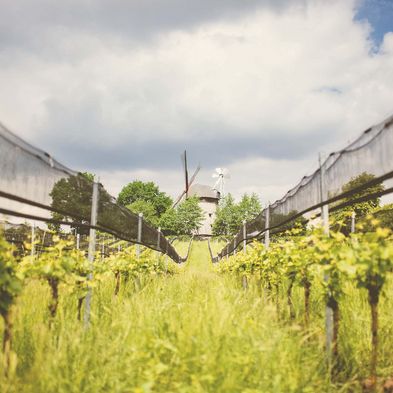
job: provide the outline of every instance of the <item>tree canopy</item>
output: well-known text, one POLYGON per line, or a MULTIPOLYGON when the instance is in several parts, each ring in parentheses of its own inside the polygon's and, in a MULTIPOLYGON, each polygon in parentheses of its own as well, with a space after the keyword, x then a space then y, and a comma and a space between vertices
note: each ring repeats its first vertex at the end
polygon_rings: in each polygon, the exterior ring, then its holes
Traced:
MULTIPOLYGON (((341 232, 348 234, 350 233, 351 223, 351 219, 350 217, 353 211, 356 216, 356 221, 359 223, 369 214, 379 208, 380 204, 380 198, 377 197, 363 202, 356 203, 339 210, 333 214, 334 221, 336 222, 335 226, 340 228, 341 232)), ((342 192, 349 192, 375 179, 375 176, 371 174, 365 172, 353 178, 342 187, 342 192)), ((375 185, 367 188, 339 201, 338 203, 349 202, 358 198, 382 191, 385 189, 382 183, 378 183, 375 185)))
POLYGON ((118 203, 127 207, 131 207, 132 212, 140 213, 134 210, 136 207, 148 209, 140 212, 147 213, 151 220, 154 217, 150 217, 151 209, 153 206, 155 213, 155 219, 157 219, 163 215, 171 206, 173 202, 171 197, 164 192, 160 191, 158 186, 153 182, 145 182, 138 180, 136 180, 123 187, 119 194, 117 199, 118 203), (141 203, 140 201, 148 202, 151 206, 141 203), (139 204, 134 205, 137 200, 139 204))
MULTIPOLYGON (((52 200, 51 206, 56 209, 69 213, 69 215, 61 214, 56 212, 52 212, 52 219, 69 221, 75 223, 81 223, 86 224, 89 222, 91 210, 92 192, 92 186, 94 179, 94 175, 87 172, 77 174, 76 176, 64 177, 55 183, 50 193, 52 200), (72 216, 80 216, 79 220, 72 216)), ((60 225, 56 224, 49 224, 48 227, 55 230, 60 230, 60 225)), ((88 233, 88 230, 76 227, 79 233, 88 233)))
POLYGON ((143 200, 137 200, 126 206, 129 210, 136 214, 142 213, 143 215, 144 220, 153 226, 157 227, 159 223, 159 218, 157 217, 157 213, 155 208, 153 204, 151 202, 143 200))
POLYGON ((244 220, 249 221, 256 217, 261 211, 261 204, 257 195, 254 193, 250 195, 244 194, 239 203, 236 203, 232 195, 230 194, 223 198, 220 203, 216 213, 216 218, 213 224, 213 234, 217 236, 220 235, 233 235, 237 233, 244 220))
POLYGON ((168 209, 162 216, 160 220, 160 225, 164 233, 179 235, 190 235, 198 231, 202 224, 204 217, 203 209, 199 205, 199 198, 194 196, 188 198, 182 202, 175 208, 168 209))

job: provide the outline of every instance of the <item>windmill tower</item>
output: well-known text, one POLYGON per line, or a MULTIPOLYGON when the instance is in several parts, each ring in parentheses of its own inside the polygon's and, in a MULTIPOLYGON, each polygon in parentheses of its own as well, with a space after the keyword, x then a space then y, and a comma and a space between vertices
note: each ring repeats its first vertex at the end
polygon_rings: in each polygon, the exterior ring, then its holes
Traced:
POLYGON ((224 168, 216 168, 216 172, 212 174, 212 178, 217 178, 217 180, 213 188, 214 189, 220 193, 220 194, 221 199, 224 195, 225 188, 225 184, 226 180, 230 178, 230 175, 228 169, 224 168))

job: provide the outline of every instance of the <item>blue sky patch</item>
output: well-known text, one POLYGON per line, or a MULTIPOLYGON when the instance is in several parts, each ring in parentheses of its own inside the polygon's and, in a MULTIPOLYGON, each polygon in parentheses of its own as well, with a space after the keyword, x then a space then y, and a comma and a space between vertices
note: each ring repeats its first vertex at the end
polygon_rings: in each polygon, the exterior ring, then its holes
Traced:
POLYGON ((355 20, 368 20, 368 21, 372 27, 371 39, 373 40, 377 48, 381 45, 384 35, 388 32, 393 32, 393 0, 362 0, 359 8, 355 16, 355 20))

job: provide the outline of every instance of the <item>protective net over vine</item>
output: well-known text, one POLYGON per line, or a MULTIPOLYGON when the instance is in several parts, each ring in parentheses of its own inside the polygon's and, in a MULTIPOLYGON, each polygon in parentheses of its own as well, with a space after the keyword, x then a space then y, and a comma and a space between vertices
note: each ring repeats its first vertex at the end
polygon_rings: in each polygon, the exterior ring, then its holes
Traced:
MULTIPOLYGON (((44 222, 56 228, 60 228, 65 225, 74 229, 77 234, 87 235, 91 225, 90 221, 92 205, 93 182, 87 175, 69 169, 57 161, 47 153, 25 142, 0 124, 0 213, 5 221, 13 217, 44 222)), ((156 229, 152 227, 142 220, 141 237, 138 242, 138 223, 139 217, 123 206, 119 205, 100 183, 99 188, 97 219, 96 229, 126 241, 134 243, 139 243, 148 247, 167 254, 170 258, 179 263, 183 261, 169 241, 156 229)))
POLYGON ((281 231, 288 229, 295 219, 307 220, 318 215, 321 206, 327 204, 331 210, 338 210, 362 201, 374 199, 386 194, 392 193, 393 189, 387 180, 393 178, 393 115, 384 121, 366 130, 352 143, 342 150, 330 154, 313 174, 303 177, 300 182, 280 199, 269 206, 269 213, 266 208, 253 220, 246 223, 245 228, 242 227, 232 241, 218 254, 218 258, 232 253, 244 240, 249 241, 263 234, 266 230, 281 231), (343 189, 343 185, 363 174, 367 180, 361 186, 348 190, 343 189), (375 190, 375 184, 384 184, 383 189, 375 190), (269 218, 267 224, 267 214, 269 218))

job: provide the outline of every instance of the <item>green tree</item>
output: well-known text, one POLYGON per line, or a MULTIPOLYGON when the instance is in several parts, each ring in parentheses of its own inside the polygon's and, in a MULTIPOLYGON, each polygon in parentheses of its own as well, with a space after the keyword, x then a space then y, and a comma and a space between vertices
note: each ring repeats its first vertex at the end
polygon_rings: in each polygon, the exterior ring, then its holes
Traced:
MULTIPOLYGON (((90 219, 92 195, 92 186, 94 179, 94 175, 88 172, 84 172, 74 176, 65 177, 56 182, 51 191, 52 202, 51 206, 56 209, 69 213, 69 215, 53 212, 52 213, 52 217, 57 220, 62 220, 77 223, 87 224, 90 219), (80 218, 75 218, 74 216, 78 216, 80 218)), ((61 226, 57 224, 50 224, 49 227, 54 230, 59 231, 61 226)), ((81 230, 79 227, 77 232, 87 234, 89 230, 81 230)))
POLYGON ((388 228, 393 231, 393 204, 388 204, 376 209, 373 213, 373 216, 378 219, 379 223, 379 225, 383 228, 388 228))
POLYGON ((143 217, 147 222, 156 227, 158 224, 159 219, 158 219, 155 207, 154 206, 151 202, 143 200, 136 200, 136 201, 126 206, 129 210, 136 214, 143 213, 143 217))
MULTIPOLYGON (((338 230, 345 234, 349 234, 351 227, 351 216, 353 212, 355 213, 357 222, 362 222, 367 215, 371 213, 380 206, 380 198, 376 197, 367 201, 356 203, 339 210, 332 215, 335 222, 333 229, 338 230)), ((363 173, 353 178, 342 187, 342 192, 349 192, 375 179, 375 175, 364 172, 363 173)), ((367 188, 339 201, 338 203, 349 202, 368 195, 379 192, 384 190, 384 187, 382 183, 378 183, 375 185, 367 188)), ((369 229, 366 224, 365 230, 369 229)))
POLYGON ((128 206, 135 202, 140 200, 145 201, 151 203, 155 210, 157 217, 160 217, 172 206, 173 202, 171 198, 165 192, 161 192, 158 186, 153 182, 145 182, 138 180, 136 180, 123 187, 117 198, 118 203, 124 206, 128 206))
POLYGON ((242 222, 244 220, 249 221, 253 219, 260 213, 262 209, 260 201, 258 197, 255 193, 253 193, 249 196, 248 194, 244 194, 238 206, 240 218, 242 222))
MULTIPOLYGON (((357 203, 350 208, 350 209, 354 211, 358 217, 364 217, 380 205, 380 198, 377 197, 361 203, 357 203)), ((341 188, 343 192, 348 192, 369 182, 375 179, 375 175, 364 172, 363 173, 353 178, 341 188)), ((362 191, 356 193, 352 196, 344 200, 351 200, 355 199, 384 190, 384 187, 382 183, 378 183, 371 187, 367 188, 362 191)))
POLYGON ((225 198, 222 199, 216 213, 216 218, 213 224, 213 234, 218 236, 221 235, 233 235, 237 233, 244 220, 249 221, 255 218, 261 211, 261 202, 256 194, 249 195, 245 194, 237 205, 232 195, 228 194, 225 198))
POLYGON ((198 231, 202 224, 204 217, 203 209, 199 205, 199 201, 198 197, 189 197, 178 205, 176 209, 170 208, 164 213, 160 220, 160 225, 164 232, 179 235, 190 235, 198 231))
POLYGON ((195 196, 188 198, 180 204, 177 209, 177 216, 178 234, 190 235, 195 232, 197 232, 201 226, 204 219, 204 214, 202 209, 199 204, 199 198, 195 196))
POLYGON ((212 226, 213 234, 217 236, 222 235, 231 235, 236 233, 239 227, 241 221, 238 208, 232 195, 228 194, 223 198, 222 198, 216 212, 216 217, 214 222, 212 226))
POLYGON ((177 232, 177 210, 171 207, 162 215, 159 221, 159 224, 162 230, 165 234, 176 234, 177 232))

